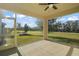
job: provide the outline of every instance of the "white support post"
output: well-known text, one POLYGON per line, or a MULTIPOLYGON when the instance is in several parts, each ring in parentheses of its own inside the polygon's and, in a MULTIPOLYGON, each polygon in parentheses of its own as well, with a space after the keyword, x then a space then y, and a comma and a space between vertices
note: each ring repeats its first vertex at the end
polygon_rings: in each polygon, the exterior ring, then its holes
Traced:
POLYGON ((14 35, 15 43, 15 47, 17 47, 17 34, 16 27, 16 23, 17 15, 15 13, 14 24, 14 35))
POLYGON ((48 20, 43 20, 43 36, 46 41, 48 38, 48 20))
POLYGON ((2 28, 1 27, 2 23, 0 18, 0 36, 1 34, 1 30, 2 28))

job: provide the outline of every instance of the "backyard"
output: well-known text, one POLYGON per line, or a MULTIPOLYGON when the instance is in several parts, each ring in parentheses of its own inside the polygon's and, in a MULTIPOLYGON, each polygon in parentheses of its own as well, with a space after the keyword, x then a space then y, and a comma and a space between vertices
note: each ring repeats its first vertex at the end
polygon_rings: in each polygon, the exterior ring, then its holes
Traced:
POLYGON ((79 44, 79 33, 75 33, 63 32, 52 32, 50 33, 49 34, 49 39, 47 40, 51 41, 63 44, 68 45, 74 45, 78 46, 79 44))
MULTIPOLYGON (((9 45, 15 46, 15 44, 17 44, 17 46, 22 46, 27 44, 29 44, 33 42, 40 41, 40 40, 43 40, 45 38, 43 37, 43 29, 45 28, 43 27, 43 21, 41 21, 40 19, 32 17, 30 16, 21 15, 19 14, 19 16, 22 16, 22 17, 18 17, 18 19, 16 19, 16 24, 14 23, 14 20, 10 20, 9 18, 8 20, 2 19, 1 22, 0 22, 1 24, 0 25, 1 25, 1 28, 0 29, 1 29, 0 34, 5 34, 5 35, 0 35, 0 36, 3 36, 4 37, 4 41, 7 41, 5 43, 6 44, 5 46, 9 46, 9 45), (15 38, 17 39, 15 40, 15 38), (15 26, 15 25, 17 25, 15 26), (7 36, 5 37, 5 36, 7 36)), ((58 18, 48 20, 48 29, 47 30, 48 30, 48 39, 47 40, 52 42, 56 42, 61 44, 65 44, 65 45, 76 45, 77 46, 79 45, 79 20, 76 20, 74 18, 72 18, 70 20, 68 20, 70 18, 70 16, 66 15, 66 16, 68 16, 67 19, 63 20, 61 16, 60 19, 58 18), (73 19, 76 21, 73 21, 73 19), (61 22, 60 20, 62 20, 61 22), (64 23, 63 21, 65 21, 64 23), (66 21, 65 21, 66 20, 66 21)), ((71 17, 73 17, 73 15, 77 15, 77 13, 74 14, 72 14, 72 16, 71 17)), ((4 46, 3 46, 4 44, 1 45, 0 47, 3 47, 4 48, 4 46)), ((76 17, 78 17, 76 16, 76 17)), ((13 14, 13 13, 12 13, 13 14)), ((5 16, 6 16, 6 15, 5 16)), ((18 16, 18 15, 17 16, 18 16)), ((10 16, 11 17, 11 16, 10 16)), ((64 17, 64 16, 63 16, 64 17)), ((45 27, 46 28, 46 27, 45 27)), ((45 35, 45 34, 44 35, 45 35)))
POLYGON ((25 45, 23 44, 28 44, 33 42, 38 41, 43 39, 43 36, 41 31, 28 31, 27 33, 30 35, 22 35, 24 36, 17 35, 17 42, 18 46, 25 45))
MULTIPOLYGON (((75 33, 63 32, 50 32, 48 35, 48 40, 51 41, 61 43, 68 45, 79 45, 79 33, 75 33)), ((42 31, 28 31, 27 33, 31 35, 27 35, 21 36, 17 35, 17 43, 19 46, 30 43, 41 40, 43 40, 43 35, 42 31)))
MULTIPOLYGON (((69 45, 73 45, 78 46, 79 44, 79 33, 63 32, 49 32, 48 35, 48 40, 52 42, 56 42, 62 44, 69 45)), ((22 35, 22 36, 18 34, 21 34, 17 32, 17 37, 16 35, 17 39, 17 44, 18 46, 22 46, 28 44, 38 41, 43 40, 43 32, 41 31, 28 31, 27 34, 29 35, 22 35)), ((14 37, 9 37, 11 38, 6 39, 8 44, 10 45, 14 45, 15 43, 14 37)), ((19 32, 20 32, 20 31, 19 30, 19 32)), ((13 34, 12 33, 12 35, 13 35, 13 34)))

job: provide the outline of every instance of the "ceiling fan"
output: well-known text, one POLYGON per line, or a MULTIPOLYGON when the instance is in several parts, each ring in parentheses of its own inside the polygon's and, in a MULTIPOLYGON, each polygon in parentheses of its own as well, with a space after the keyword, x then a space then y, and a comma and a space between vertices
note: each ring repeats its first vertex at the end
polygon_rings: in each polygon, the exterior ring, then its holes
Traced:
POLYGON ((58 9, 56 5, 54 5, 58 3, 39 3, 39 5, 49 5, 43 10, 46 11, 50 8, 52 8, 56 10, 57 9, 58 9))

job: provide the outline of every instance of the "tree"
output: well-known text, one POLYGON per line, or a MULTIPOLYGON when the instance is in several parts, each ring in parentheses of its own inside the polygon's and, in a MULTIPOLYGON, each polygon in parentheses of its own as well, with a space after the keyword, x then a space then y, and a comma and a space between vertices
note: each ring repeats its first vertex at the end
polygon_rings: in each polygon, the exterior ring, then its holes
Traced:
MULTIPOLYGON (((57 20, 55 19, 52 19, 48 20, 48 30, 49 32, 53 31, 53 23, 57 20)), ((41 31, 43 28, 43 21, 41 20, 37 20, 36 23, 38 26, 41 31)))
POLYGON ((61 22, 57 22, 57 20, 56 22, 57 18, 53 19, 52 19, 48 21, 48 31, 50 32, 55 31, 59 31, 59 30, 62 26, 61 27, 61 22))
POLYGON ((48 31, 51 32, 54 30, 54 22, 57 20, 55 19, 50 19, 52 20, 48 20, 48 31))
POLYGON ((69 32, 77 32, 79 29, 79 20, 75 20, 77 21, 68 21, 64 24, 63 25, 64 27, 64 31, 69 32))
POLYGON ((20 30, 22 29, 21 24, 19 22, 17 25, 17 29, 20 30))
POLYGON ((79 20, 75 20, 77 21, 74 21, 73 26, 73 30, 74 32, 78 32, 78 28, 79 20))
POLYGON ((63 23, 59 22, 56 23, 57 31, 63 31, 63 23))
POLYGON ((24 30, 26 33, 29 29, 28 25, 26 23, 24 26, 24 30))
POLYGON ((41 20, 37 20, 36 23, 40 31, 41 30, 43 29, 43 21, 41 20))
POLYGON ((65 28, 67 32, 73 32, 73 21, 67 21, 66 23, 66 27, 65 28))

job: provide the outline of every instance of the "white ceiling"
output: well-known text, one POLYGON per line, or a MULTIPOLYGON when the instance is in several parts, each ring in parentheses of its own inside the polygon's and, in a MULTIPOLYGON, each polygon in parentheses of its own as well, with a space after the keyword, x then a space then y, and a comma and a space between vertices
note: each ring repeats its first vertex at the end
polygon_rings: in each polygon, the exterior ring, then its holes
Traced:
POLYGON ((61 3, 55 5, 59 8, 56 10, 55 10, 52 8, 50 8, 46 11, 44 11, 44 7, 45 9, 47 5, 40 5, 37 3, 3 3, 5 4, 1 3, 0 4, 0 8, 4 9, 15 12, 20 13, 26 15, 35 17, 43 19, 50 19, 56 17, 61 16, 72 13, 79 12, 79 4, 77 3, 62 3, 64 4, 61 3))

